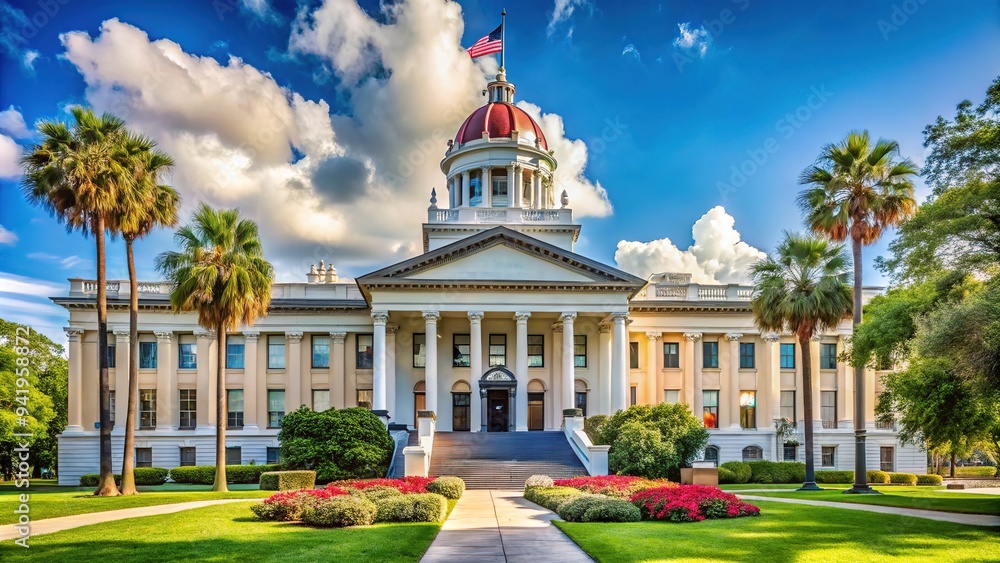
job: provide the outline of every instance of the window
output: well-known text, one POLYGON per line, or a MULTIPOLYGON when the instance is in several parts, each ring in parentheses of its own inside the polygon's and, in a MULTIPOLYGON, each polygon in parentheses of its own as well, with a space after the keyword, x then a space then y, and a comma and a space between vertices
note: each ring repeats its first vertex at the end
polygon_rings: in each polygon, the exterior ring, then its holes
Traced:
POLYGON ((705 428, 718 428, 718 410, 719 390, 705 390, 703 393, 703 419, 705 428))
POLYGON ((139 369, 156 369, 157 365, 157 342, 139 342, 139 369))
POLYGON ((822 428, 837 428, 836 409, 837 394, 836 391, 820 391, 821 406, 822 428))
POLYGON ((285 390, 268 390, 268 428, 279 428, 281 425, 281 421, 285 413, 285 390))
POLYGON ((894 447, 888 446, 882 446, 880 449, 880 470, 886 472, 895 472, 894 463, 894 447))
POLYGON ((330 391, 317 389, 312 391, 312 410, 319 412, 329 410, 330 406, 330 391))
POLYGON ((507 334, 489 334, 489 367, 502 366, 506 366, 506 352, 507 348, 506 344, 507 338, 507 334))
POLYGON ((242 454, 240 445, 234 447, 226 447, 225 460, 226 458, 226 465, 242 465, 242 454))
POLYGON ((835 466, 835 458, 836 446, 822 446, 821 451, 821 466, 826 467, 831 467, 835 466))
POLYGON ((181 389, 179 392, 179 426, 182 430, 196 427, 197 398, 195 389, 181 389))
POLYGON ((152 467, 152 448, 147 447, 145 448, 135 448, 135 467, 152 467))
POLYGON ((820 365, 821 369, 837 369, 837 344, 830 344, 824 343, 820 345, 820 365))
POLYGON ((713 462, 717 467, 719 463, 719 448, 715 446, 709 446, 705 449, 703 457, 705 461, 709 461, 713 462))
POLYGON ((788 344, 780 344, 779 351, 780 349, 780 369, 795 369, 795 343, 790 343, 788 344))
POLYGON ((742 391, 739 398, 740 410, 740 424, 743 429, 756 429, 756 419, 755 412, 756 400, 755 391, 742 391))
POLYGON ((630 386, 630 405, 633 406, 637 404, 637 386, 632 385, 634 386, 630 386))
POLYGON ((794 443, 785 443, 783 446, 783 461, 796 461, 798 444, 794 443))
POLYGON ((327 336, 317 336, 312 337, 311 341, 312 345, 312 368, 330 368, 330 338, 327 336))
POLYGON ((109 400, 110 418, 111 428, 113 429, 115 424, 116 398, 117 392, 112 392, 109 396, 109 400))
POLYGON ((575 335, 574 336, 574 367, 587 368, 587 335, 583 334, 575 335))
POLYGON ((190 342, 180 342, 178 345, 178 369, 197 369, 197 350, 196 343, 190 342))
POLYGON ((663 368, 679 368, 679 343, 673 342, 665 342, 663 345, 663 353, 664 357, 663 368))
POLYGON ((196 451, 195 447, 180 447, 180 466, 192 466, 196 465, 196 451))
POLYGON ((108 368, 112 369, 116 368, 116 344, 110 344, 108 347, 108 368))
POLYGON ((230 369, 244 369, 245 363, 244 357, 245 353, 245 345, 243 337, 232 336, 227 337, 226 348, 226 367, 230 369))
POLYGON ((718 342, 703 342, 703 368, 719 368, 718 357, 718 342))
POLYGON ((679 390, 664 390, 664 402, 670 404, 675 404, 680 402, 679 390))
POLYGON ((373 399, 373 389, 357 389, 356 396, 357 406, 369 409, 372 409, 373 399))
POLYGON ((739 367, 742 369, 751 369, 755 368, 755 343, 740 343, 739 348, 739 352, 740 356, 739 361, 739 367))
POLYGON ((151 429, 156 427, 156 389, 147 389, 139 391, 139 424, 141 429, 151 429))
POLYGON ((639 343, 629 341, 629 365, 630 369, 639 369, 639 343))
POLYGON ((227 428, 242 428, 244 424, 244 389, 227 389, 227 428))
POLYGON ((470 334, 453 334, 453 367, 470 367, 470 334))
POLYGON ((267 369, 284 369, 286 365, 285 338, 283 335, 269 335, 267 338, 267 369))
POLYGON ((575 408, 580 409, 584 417, 588 416, 587 415, 587 411, 588 393, 585 391, 575 391, 575 408))
POLYGON ((544 367, 544 335, 528 335, 527 345, 528 349, 528 367, 544 367))
POLYGON ((742 460, 743 462, 762 460, 763 458, 763 451, 761 447, 755 446, 746 446, 742 451, 742 460))
POLYGON ((356 368, 361 369, 373 369, 373 334, 358 334, 356 338, 356 368))
POLYGON ((796 423, 796 393, 794 390, 780 391, 780 417, 788 420, 794 426, 796 423))
POLYGON ((266 464, 271 465, 275 465, 281 463, 280 448, 278 447, 266 447, 266 464))
POLYGON ((423 333, 413 333, 412 354, 412 367, 418 368, 422 368, 426 367, 426 335, 423 333))

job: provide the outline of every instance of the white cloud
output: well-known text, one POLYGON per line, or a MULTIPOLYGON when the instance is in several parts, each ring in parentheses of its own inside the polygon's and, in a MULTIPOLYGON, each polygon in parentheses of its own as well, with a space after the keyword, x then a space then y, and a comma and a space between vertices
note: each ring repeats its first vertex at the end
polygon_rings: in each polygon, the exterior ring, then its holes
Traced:
POLYGON ((0 178, 15 178, 21 176, 21 169, 19 161, 22 151, 21 147, 10 137, 0 133, 0 178))
MULTIPOLYGON (((547 34, 550 36, 554 34, 557 28, 561 23, 569 20, 577 8, 586 6, 590 4, 590 0, 555 0, 552 14, 547 27, 547 34)), ((571 37, 573 32, 572 26, 567 33, 567 39, 571 37)))
POLYGON ((46 262, 58 265, 62 269, 82 269, 82 266, 91 264, 91 259, 81 257, 77 255, 73 255, 64 257, 46 253, 30 253, 25 256, 29 259, 46 262))
POLYGON ((49 297, 66 294, 69 286, 40 279, 22 276, 6 272, 0 272, 0 316, 5 320, 20 323, 44 334, 56 342, 65 344, 67 339, 62 329, 68 321, 68 311, 50 301, 49 297))
POLYGON ((22 59, 22 63, 25 68, 29 70, 34 70, 34 64, 36 60, 40 57, 40 53, 38 51, 29 49, 24 52, 22 59))
POLYGON ((694 223, 692 230, 693 244, 683 251, 667 238, 647 242, 622 240, 618 243, 615 258, 618 267, 641 277, 646 277, 654 273, 692 273, 692 281, 698 283, 745 283, 749 281, 749 268, 755 261, 765 258, 766 254, 742 241, 740 233, 735 229, 735 219, 721 206, 715 206, 694 223))
POLYGON ((630 43, 630 44, 626 45, 621 54, 623 56, 629 55, 637 60, 641 60, 640 52, 636 49, 634 45, 630 43))
POLYGON ((27 138, 31 136, 31 131, 28 129, 21 113, 12 106, 6 110, 0 111, 0 132, 3 132, 15 138, 27 138))
POLYGON ((706 55, 709 47, 712 41, 712 37, 704 26, 700 26, 696 28, 692 28, 690 22, 678 23, 679 33, 678 37, 673 40, 673 47, 686 51, 690 54, 696 54, 702 58, 706 55))
POLYGON ((0 245, 6 245, 13 246, 18 240, 18 236, 13 232, 9 230, 2 225, 0 225, 0 245))

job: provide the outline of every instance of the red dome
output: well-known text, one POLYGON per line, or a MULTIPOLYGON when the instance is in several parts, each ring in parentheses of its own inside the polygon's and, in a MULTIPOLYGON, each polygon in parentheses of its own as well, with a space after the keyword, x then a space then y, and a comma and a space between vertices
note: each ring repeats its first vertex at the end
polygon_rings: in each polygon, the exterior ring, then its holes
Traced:
POLYGON ((483 133, 487 132, 490 138, 496 138, 511 137, 511 132, 515 130, 522 136, 530 134, 539 140, 539 144, 542 149, 548 150, 547 143, 541 128, 525 111, 512 104, 504 102, 492 102, 476 110, 467 118, 458 131, 454 142, 460 144, 482 139, 483 133))

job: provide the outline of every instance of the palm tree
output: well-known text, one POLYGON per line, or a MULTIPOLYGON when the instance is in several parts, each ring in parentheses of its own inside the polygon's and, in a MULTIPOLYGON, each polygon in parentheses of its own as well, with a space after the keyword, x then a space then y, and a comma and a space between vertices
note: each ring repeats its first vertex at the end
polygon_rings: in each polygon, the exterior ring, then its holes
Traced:
MULTIPOLYGON (((812 232, 824 235, 837 242, 850 238, 854 269, 853 322, 854 330, 862 321, 862 247, 876 242, 886 228, 895 226, 913 215, 916 209, 912 179, 919 170, 909 159, 899 159, 899 147, 897 141, 881 139, 872 145, 867 131, 852 131, 842 142, 824 147, 816 163, 803 171, 800 177, 800 184, 811 186, 799 194, 797 202, 805 215, 805 223, 812 232)), ((855 478, 853 487, 845 492, 862 494, 875 493, 867 484, 865 441, 865 365, 854 365, 855 478)))
POLYGON ((95 115, 91 109, 74 107, 71 111, 75 121, 73 128, 60 121, 41 121, 36 128, 43 139, 31 147, 21 160, 24 173, 22 190, 29 202, 44 208, 71 231, 78 230, 87 235, 93 235, 96 243, 99 382, 100 479, 94 494, 100 496, 114 496, 119 494, 112 472, 110 406, 110 389, 108 361, 105 234, 110 217, 115 213, 123 184, 129 181, 128 171, 122 166, 123 145, 126 134, 125 122, 112 114, 95 115))
POLYGON ((226 333, 241 324, 251 326, 257 317, 266 314, 270 301, 274 271, 272 265, 264 259, 257 225, 252 221, 240 218, 238 210, 215 210, 203 203, 195 212, 192 223, 177 230, 174 237, 182 250, 162 252, 156 259, 157 269, 174 285, 170 297, 174 311, 197 311, 199 325, 215 333, 217 340, 217 365, 216 378, 217 400, 216 470, 213 491, 226 491, 225 450, 225 435, 227 416, 225 378, 224 374, 226 333))
POLYGON ((128 396, 121 480, 121 495, 137 495, 134 474, 134 444, 138 389, 138 286, 134 258, 134 242, 159 226, 173 226, 177 224, 178 192, 171 187, 161 184, 162 177, 174 163, 169 156, 157 150, 155 142, 141 135, 133 135, 128 138, 126 150, 131 159, 130 165, 133 170, 133 182, 128 190, 128 194, 120 199, 120 208, 116 214, 111 230, 120 234, 125 242, 130 288, 129 323, 130 334, 128 396))
POLYGON ((792 330, 796 336, 801 350, 803 369, 804 426, 806 475, 801 490, 816 490, 814 467, 812 374, 810 341, 818 331, 833 328, 852 311, 851 289, 848 276, 849 260, 842 245, 829 243, 825 240, 804 235, 787 233, 773 255, 751 265, 751 275, 754 285, 751 308, 755 323, 761 331, 792 330))

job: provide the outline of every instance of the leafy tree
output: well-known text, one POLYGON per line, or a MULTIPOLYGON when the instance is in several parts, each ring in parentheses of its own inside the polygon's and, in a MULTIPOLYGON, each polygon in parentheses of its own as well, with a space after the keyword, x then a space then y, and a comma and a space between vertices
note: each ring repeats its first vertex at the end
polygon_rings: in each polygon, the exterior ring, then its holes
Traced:
POLYGON ((842 245, 832 244, 824 240, 796 234, 788 233, 773 255, 752 265, 750 274, 754 284, 751 306, 755 324, 763 331, 792 330, 797 337, 802 354, 805 455, 806 473, 802 489, 817 489, 814 472, 812 370, 810 341, 816 332, 834 328, 852 311, 851 288, 848 282, 848 270, 850 263, 842 245))
POLYGON ((391 459, 394 443, 381 420, 368 409, 355 407, 340 410, 330 409, 319 413, 304 406, 283 417, 279 438, 283 463, 286 468, 312 470, 316 471, 318 479, 324 481, 385 476, 391 459))
MULTIPOLYGON (((862 247, 877 242, 886 228, 898 225, 913 214, 916 207, 912 181, 917 172, 916 166, 907 159, 898 159, 899 147, 897 141, 880 139, 873 146, 867 131, 852 131, 842 142, 824 147, 816 163, 804 170, 800 176, 800 184, 811 186, 800 193, 798 202, 805 216, 805 223, 812 232, 824 235, 837 242, 850 239, 854 266, 853 327, 862 323, 863 262, 862 247)), ((869 492, 865 462, 865 388, 864 365, 854 364, 856 449, 855 456, 855 482, 852 492, 869 492)))
POLYGON ((89 109, 75 107, 70 109, 75 121, 73 128, 59 121, 41 121, 37 127, 42 140, 29 148, 21 160, 24 170, 23 191, 28 201, 45 209, 70 230, 78 230, 87 235, 93 235, 96 243, 97 269, 97 304, 100 431, 100 478, 95 495, 114 496, 119 494, 112 472, 110 406, 110 386, 108 366, 106 272, 105 232, 123 194, 122 185, 132 181, 125 149, 126 130, 124 121, 110 113, 98 117, 89 109))
POLYGON ((170 297, 174 311, 197 311, 199 325, 215 332, 217 341, 216 396, 216 471, 212 491, 226 491, 225 440, 227 417, 225 375, 226 333, 240 325, 252 325, 259 316, 266 314, 270 301, 274 272, 273 267, 264 257, 257 225, 252 221, 240 217, 238 210, 215 210, 203 203, 196 211, 191 224, 177 230, 174 238, 182 250, 162 252, 156 259, 156 267, 173 286, 170 297))
POLYGON ((709 435, 702 422, 690 412, 688 405, 661 403, 654 406, 635 405, 615 413, 600 425, 591 428, 600 434, 598 443, 610 445, 609 459, 610 471, 620 474, 638 475, 650 478, 670 477, 676 479, 679 475, 678 469, 694 460, 706 446, 709 435))

